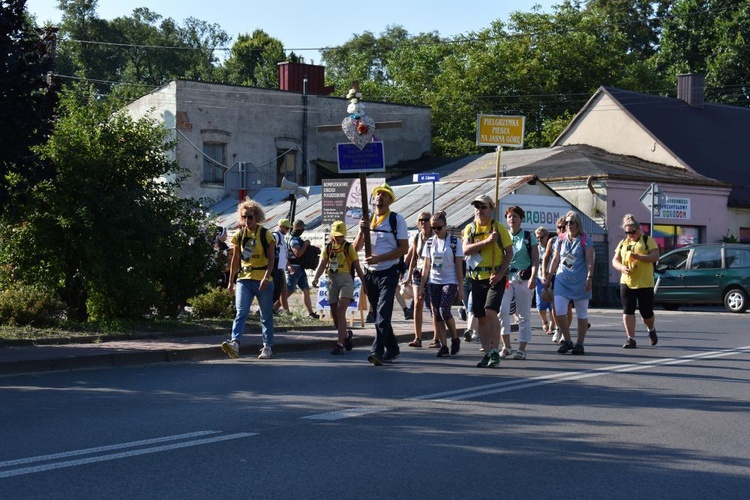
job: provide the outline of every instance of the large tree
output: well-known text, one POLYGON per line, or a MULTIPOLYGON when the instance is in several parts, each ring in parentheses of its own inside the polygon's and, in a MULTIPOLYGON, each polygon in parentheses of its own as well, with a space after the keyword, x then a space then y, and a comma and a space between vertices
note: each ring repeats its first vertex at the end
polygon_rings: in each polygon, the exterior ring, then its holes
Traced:
POLYGON ((55 36, 53 31, 37 29, 27 18, 25 10, 25 0, 3 0, 0 4, 0 117, 0 215, 23 200, 23 196, 36 183, 52 175, 50 167, 39 161, 31 150, 32 146, 42 143, 47 137, 51 129, 55 99, 55 95, 50 86, 46 74, 52 70, 52 54, 55 36))
POLYGON ((99 90, 105 93, 112 88, 111 82, 120 82, 144 85, 141 94, 153 86, 161 85, 172 79, 182 78, 214 81, 217 62, 216 49, 225 46, 229 41, 229 36, 219 26, 190 17, 180 24, 171 18, 166 18, 147 8, 136 8, 130 16, 122 16, 109 21, 98 18, 96 10, 98 0, 58 0, 62 15, 59 67, 62 74, 83 76, 92 81, 100 81, 99 90))
POLYGON ((174 185, 159 179, 181 176, 181 172, 169 153, 174 144, 167 140, 167 131, 151 119, 134 120, 121 110, 122 102, 115 98, 103 99, 89 87, 77 87, 63 94, 54 131, 48 143, 38 148, 41 156, 55 165, 57 174, 52 179, 38 183, 15 220, 1 228, 0 256, 12 274, 0 278, 28 284, 41 284, 58 289, 68 307, 71 318, 82 321, 88 318, 140 317, 155 310, 172 313, 211 281, 212 274, 206 272, 211 261, 213 230, 207 225, 206 216, 196 202, 179 198, 174 185))
POLYGON ((661 50, 657 58, 661 70, 675 79, 677 75, 684 73, 697 73, 706 75, 707 99, 743 106, 750 105, 750 43, 750 0, 676 0, 664 22, 661 50))
POLYGON ((218 72, 220 79, 225 82, 238 85, 246 85, 264 88, 278 88, 278 63, 286 60, 282 42, 260 29, 255 29, 252 34, 240 34, 231 49, 230 55, 218 72))

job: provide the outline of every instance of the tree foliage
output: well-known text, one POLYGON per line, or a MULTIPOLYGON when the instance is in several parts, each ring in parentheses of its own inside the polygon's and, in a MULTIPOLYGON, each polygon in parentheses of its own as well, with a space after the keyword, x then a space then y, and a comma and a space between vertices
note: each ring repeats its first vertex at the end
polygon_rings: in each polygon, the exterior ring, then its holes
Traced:
POLYGON ((0 3, 0 73, 0 126, 0 215, 23 201, 30 187, 51 175, 50 166, 38 161, 31 148, 43 142, 51 130, 56 95, 49 86, 47 80, 47 72, 53 70, 50 52, 54 35, 52 31, 39 30, 27 19, 25 11, 25 0, 7 0, 0 3), (11 190, 11 178, 14 186, 11 190))
POLYGON ((233 84, 254 86, 264 88, 278 88, 278 63, 283 62, 286 58, 281 41, 272 37, 262 30, 258 29, 250 35, 244 34, 239 36, 231 49, 230 55, 219 70, 219 76, 222 81, 233 84))
POLYGON ((49 141, 38 148, 41 157, 55 164, 56 175, 34 187, 29 201, 15 219, 6 219, 2 229, 0 253, 5 264, 1 279, 6 282, 37 283, 59 290, 72 319, 127 317, 140 317, 150 312, 173 313, 212 280, 206 272, 211 263, 213 230, 197 202, 178 198, 174 185, 159 179, 179 176, 181 172, 168 153, 174 144, 167 140, 167 131, 150 119, 134 120, 120 110, 122 103, 114 96, 103 100, 91 88, 81 87, 63 93, 54 131, 49 141))
POLYGON ((109 21, 98 18, 96 10, 98 0, 59 0, 59 7, 62 12, 61 37, 57 69, 63 74, 80 76, 93 81, 102 81, 98 88, 102 92, 108 92, 112 85, 107 82, 120 82, 153 86, 161 85, 172 79, 182 78, 200 80, 213 80, 218 62, 214 49, 227 45, 230 37, 218 26, 189 16, 181 25, 171 18, 166 18, 147 8, 136 8, 130 16, 119 17, 109 21))

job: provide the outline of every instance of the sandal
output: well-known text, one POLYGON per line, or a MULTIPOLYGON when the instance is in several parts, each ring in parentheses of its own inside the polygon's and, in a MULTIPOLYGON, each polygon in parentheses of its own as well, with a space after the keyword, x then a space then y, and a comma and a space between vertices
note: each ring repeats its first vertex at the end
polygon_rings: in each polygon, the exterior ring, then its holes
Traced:
POLYGON ((422 342, 420 339, 416 339, 414 340, 407 345, 410 347, 421 348, 422 346, 422 342))
POLYGON ((438 339, 434 340, 427 346, 430 348, 441 348, 442 346, 441 341, 438 339))
POLYGON ((549 324, 547 321, 543 321, 542 330, 547 334, 549 334, 549 329, 548 331, 549 324))

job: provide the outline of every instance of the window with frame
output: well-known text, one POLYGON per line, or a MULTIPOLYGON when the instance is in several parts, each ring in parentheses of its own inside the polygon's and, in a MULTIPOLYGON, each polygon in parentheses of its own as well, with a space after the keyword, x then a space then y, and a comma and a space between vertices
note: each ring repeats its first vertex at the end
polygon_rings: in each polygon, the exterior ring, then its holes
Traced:
POLYGON ((721 248, 695 248, 691 263, 691 269, 719 269, 722 267, 721 252, 721 248))
POLYGON ((226 165, 226 144, 222 143, 203 143, 203 150, 204 155, 203 160, 203 182, 210 183, 224 183, 224 174, 225 168, 221 165, 226 165))

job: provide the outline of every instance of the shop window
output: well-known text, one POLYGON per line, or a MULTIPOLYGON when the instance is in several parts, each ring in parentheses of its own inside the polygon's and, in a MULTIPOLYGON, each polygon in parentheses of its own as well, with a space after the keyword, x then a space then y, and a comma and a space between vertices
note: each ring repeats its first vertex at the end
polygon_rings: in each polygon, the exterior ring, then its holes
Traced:
POLYGON ((692 244, 701 243, 700 232, 700 228, 695 226, 662 225, 658 224, 654 224, 654 232, 650 231, 650 225, 647 223, 642 223, 642 230, 646 233, 651 235, 658 246, 660 254, 664 254, 674 249, 683 247, 692 244))
POLYGON ((222 143, 203 143, 203 150, 204 155, 203 160, 203 182, 210 183, 224 183, 224 173, 226 162, 226 144, 222 143))

